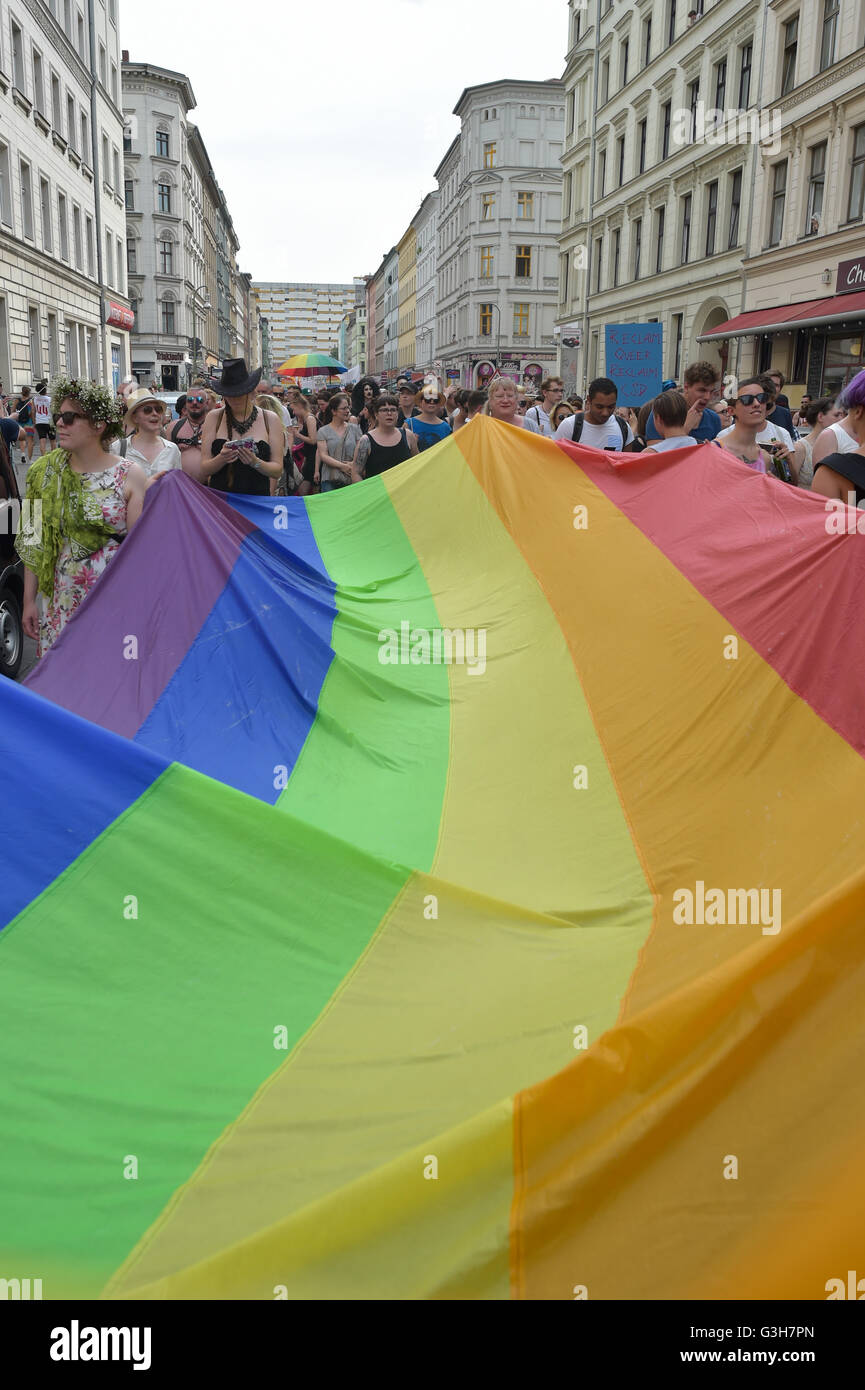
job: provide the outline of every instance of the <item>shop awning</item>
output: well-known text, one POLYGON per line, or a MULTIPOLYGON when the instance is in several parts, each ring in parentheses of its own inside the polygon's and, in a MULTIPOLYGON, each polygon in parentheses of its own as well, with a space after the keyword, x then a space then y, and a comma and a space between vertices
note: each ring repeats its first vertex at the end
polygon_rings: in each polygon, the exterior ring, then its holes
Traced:
POLYGON ((703 342, 752 335, 770 334, 865 318, 865 291, 769 308, 754 310, 743 313, 719 325, 710 332, 698 336, 698 341, 703 342))

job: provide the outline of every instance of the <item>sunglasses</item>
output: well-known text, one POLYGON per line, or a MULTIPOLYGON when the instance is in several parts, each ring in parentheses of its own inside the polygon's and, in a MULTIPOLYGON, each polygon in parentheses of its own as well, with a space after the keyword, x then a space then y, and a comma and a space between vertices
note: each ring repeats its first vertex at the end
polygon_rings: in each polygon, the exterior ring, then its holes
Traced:
POLYGON ((155 414, 163 414, 164 407, 161 404, 149 403, 138 407, 138 411, 142 413, 155 414))
POLYGON ((749 407, 755 403, 765 404, 768 398, 765 392, 759 393, 749 393, 737 397, 737 402, 749 407))
POLYGON ((193 403, 202 404, 206 403, 206 398, 203 396, 187 396, 187 403, 193 403))
POLYGON ((82 413, 67 410, 53 414, 53 418, 55 425, 61 423, 66 426, 70 426, 78 419, 86 419, 87 417, 82 413))

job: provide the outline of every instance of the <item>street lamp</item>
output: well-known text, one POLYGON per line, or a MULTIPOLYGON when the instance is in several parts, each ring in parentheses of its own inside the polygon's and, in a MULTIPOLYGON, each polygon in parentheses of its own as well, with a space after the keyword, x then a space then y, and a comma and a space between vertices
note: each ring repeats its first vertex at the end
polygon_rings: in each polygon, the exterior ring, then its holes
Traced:
POLYGON ((206 282, 192 291, 193 337, 192 377, 196 374, 198 344, 197 326, 196 303, 198 296, 204 292, 202 303, 202 308, 205 313, 210 310, 212 306, 206 293, 207 287, 206 282))

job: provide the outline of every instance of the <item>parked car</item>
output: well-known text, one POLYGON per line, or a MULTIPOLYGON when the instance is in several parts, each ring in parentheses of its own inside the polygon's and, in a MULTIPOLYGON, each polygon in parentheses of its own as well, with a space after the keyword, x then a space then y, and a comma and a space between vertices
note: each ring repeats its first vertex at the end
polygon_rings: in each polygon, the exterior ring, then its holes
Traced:
POLYGON ((24 643, 22 616, 24 584, 24 566, 14 549, 20 515, 20 495, 14 470, 4 446, 0 445, 0 675, 15 679, 21 666, 24 643))
POLYGON ((177 419, 178 417, 176 406, 177 402, 181 395, 186 394, 181 392, 165 392, 157 391, 153 393, 157 398, 165 403, 169 407, 172 419, 177 419))

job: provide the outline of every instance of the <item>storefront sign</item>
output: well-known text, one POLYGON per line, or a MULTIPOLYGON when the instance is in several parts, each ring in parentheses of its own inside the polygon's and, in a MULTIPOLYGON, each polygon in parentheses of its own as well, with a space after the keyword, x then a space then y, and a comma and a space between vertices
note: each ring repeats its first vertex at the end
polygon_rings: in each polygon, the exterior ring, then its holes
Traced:
POLYGON ((157 361, 180 363, 184 362, 185 356, 182 352, 180 353, 157 351, 156 355, 157 361))
POLYGON ((582 325, 574 322, 561 325, 561 343, 563 348, 577 349, 581 346, 582 332, 582 325))
POLYGON ((128 330, 134 328, 135 316, 132 310, 110 301, 105 304, 106 315, 105 320, 106 325, 113 326, 128 330))
POLYGON ((501 362, 500 367, 501 371, 508 372, 519 371, 520 367, 520 363, 519 360, 506 359, 501 362))
POLYGON ((848 293, 865 289, 865 256, 841 262, 837 269, 836 294, 848 293))
POLYGON ((448 380, 458 380, 460 377, 460 369, 447 369, 446 375, 448 380))

